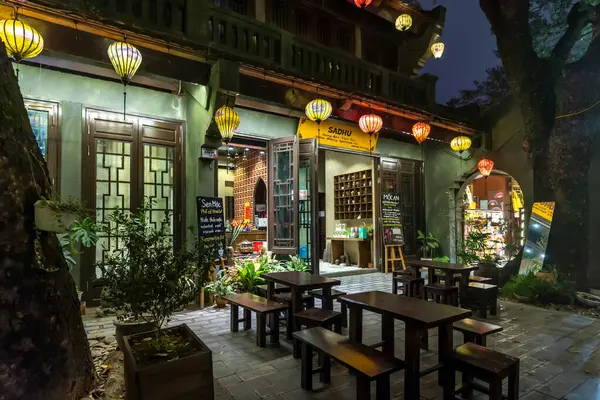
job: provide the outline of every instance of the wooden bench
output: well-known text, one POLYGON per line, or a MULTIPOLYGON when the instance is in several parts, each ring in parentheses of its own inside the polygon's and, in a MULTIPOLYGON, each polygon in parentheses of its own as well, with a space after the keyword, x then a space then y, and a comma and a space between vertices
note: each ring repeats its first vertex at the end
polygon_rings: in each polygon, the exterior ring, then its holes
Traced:
POLYGON ((257 326, 257 345, 260 347, 266 347, 266 336, 270 336, 270 343, 279 344, 279 323, 278 318, 279 312, 287 310, 288 306, 284 304, 278 303, 256 295, 248 293, 242 293, 240 294, 225 295, 224 299, 231 304, 231 332, 238 332, 240 322, 244 322, 244 330, 251 330, 251 311, 256 312, 257 326), (266 333, 266 319, 267 315, 272 315, 275 321, 270 328, 270 332, 266 333), (244 316, 241 320, 239 316, 239 307, 244 308, 244 316))
POLYGON ((463 333, 464 341, 473 343, 486 347, 487 336, 502 331, 503 327, 468 318, 466 318, 453 324, 453 329, 463 333))
POLYGON ((494 285, 476 282, 470 282, 468 286, 468 296, 471 301, 476 303, 479 310, 480 316, 482 318, 487 318, 487 309, 489 306, 491 315, 497 315, 497 307, 498 287, 494 285))
POLYGON ((493 279, 488 277, 477 276, 473 275, 474 276, 469 276, 469 282, 487 283, 489 284, 491 283, 493 279))
MULTIPOLYGON (((342 323, 343 327, 347 327, 347 318, 348 320, 347 311, 347 306, 345 303, 341 303, 342 323)), ((348 294, 345 292, 334 289, 331 289, 331 295, 332 299, 336 300, 341 296, 348 294)), ((323 300, 323 296, 322 289, 316 289, 318 290, 313 290, 308 293, 318 299, 323 300)))
POLYGON ((452 354, 443 360, 444 365, 443 400, 454 400, 457 393, 466 398, 472 398, 473 390, 488 394, 490 400, 517 400, 519 396, 519 359, 510 356, 473 343, 465 343, 457 348, 452 354), (462 375, 462 386, 457 389, 455 379, 455 371, 460 371, 462 375), (505 398, 502 394, 502 381, 508 377, 508 394, 505 398), (488 387, 475 382, 474 378, 488 383, 488 387))
POLYGON ((405 275, 401 275, 393 277, 393 281, 392 294, 398 294, 398 284, 402 284, 403 288, 403 294, 408 297, 419 297, 421 288, 424 283, 424 279, 405 275))
POLYGON ((424 300, 429 300, 430 296, 434 302, 447 305, 458 306, 458 287, 454 286, 448 287, 442 284, 429 284, 425 285, 421 288, 422 298, 424 300))
MULTIPOLYGON (((280 284, 275 284, 274 292, 274 296, 275 295, 282 293, 287 293, 291 292, 291 287, 280 284)), ((267 285, 260 285, 258 286, 257 287, 257 294, 261 296, 266 298, 267 296, 267 292, 268 290, 267 285)))
POLYGON ((376 400, 390 400, 390 375, 395 372, 404 368, 404 362, 388 356, 377 350, 363 344, 355 344, 350 342, 348 338, 341 335, 320 327, 316 327, 294 333, 294 340, 300 343, 302 356, 301 367, 301 387, 306 390, 313 390, 312 374, 320 373, 320 382, 329 383, 331 379, 331 358, 350 370, 357 377, 356 398, 360 400, 370 400, 370 381, 376 381, 376 400), (314 350, 321 353, 320 359, 321 363, 317 369, 313 369, 312 363, 314 350))
MULTIPOLYGON (((293 318, 291 292, 286 292, 284 293, 275 294, 274 299, 277 301, 286 304, 288 307, 286 311, 286 316, 287 320, 286 326, 292 326, 292 318, 293 318)), ((302 303, 305 309, 314 308, 314 297, 310 295, 306 294, 302 294, 302 303)), ((286 337, 288 340, 292 340, 292 334, 291 330, 286 330, 286 337)))

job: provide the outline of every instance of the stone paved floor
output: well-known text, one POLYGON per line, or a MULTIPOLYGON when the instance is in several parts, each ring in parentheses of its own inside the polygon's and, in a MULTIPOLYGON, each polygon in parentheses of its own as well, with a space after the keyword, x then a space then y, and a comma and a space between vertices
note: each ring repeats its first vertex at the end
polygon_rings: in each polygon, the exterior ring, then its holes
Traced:
MULTIPOLYGON (((600 399, 600 320, 561 312, 512 303, 503 303, 501 315, 489 321, 502 325, 505 330, 488 340, 488 346, 520 358, 520 384, 521 400, 550 400, 554 399, 585 400, 600 399)), ((268 399, 273 400, 324 399, 334 398, 338 400, 355 399, 354 380, 343 367, 334 364, 332 371, 332 383, 326 387, 315 385, 317 389, 311 393, 300 389, 300 361, 292 358, 290 344, 282 337, 281 347, 261 349, 255 345, 255 331, 229 333, 229 309, 220 310, 208 309, 178 314, 172 324, 187 323, 213 351, 216 400, 268 399)), ((350 293, 371 290, 391 291, 391 276, 377 273, 339 278, 343 281, 340 289, 350 293)), ((114 330, 110 317, 98 318, 88 315, 84 320, 89 338, 112 334, 114 330)), ((366 344, 380 341, 380 317, 365 311, 363 337, 366 344)), ((440 399, 441 393, 435 379, 434 373, 421 380, 421 394, 423 399, 440 399)), ((435 364, 437 340, 433 329, 430 333, 431 352, 421 351, 422 368, 435 364)), ((403 399, 403 371, 392 374, 392 398, 403 399)), ((396 356, 403 358, 403 323, 396 320, 396 356)), ((463 343, 460 335, 455 333, 455 345, 463 343)))

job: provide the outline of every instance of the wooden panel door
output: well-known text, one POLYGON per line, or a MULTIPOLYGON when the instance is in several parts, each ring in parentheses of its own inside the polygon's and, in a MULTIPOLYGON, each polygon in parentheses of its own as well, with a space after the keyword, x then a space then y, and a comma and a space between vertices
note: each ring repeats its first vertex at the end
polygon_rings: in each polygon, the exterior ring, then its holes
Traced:
MULTIPOLYGON (((87 108, 85 112, 86 124, 86 138, 84 145, 83 200, 88 207, 95 210, 96 223, 106 222, 112 211, 119 208, 134 212, 146 201, 152 202, 153 209, 149 220, 157 225, 163 220, 166 210, 171 214, 171 232, 176 247, 181 243, 183 233, 181 225, 183 220, 182 173, 181 143, 183 132, 183 123, 157 120, 129 115, 124 120, 121 114, 87 108)), ((96 304, 99 300, 99 292, 93 288, 93 283, 100 274, 94 263, 103 260, 107 248, 118 246, 116 238, 101 235, 95 252, 89 251, 83 254, 81 266, 81 285, 86 301, 96 304)))

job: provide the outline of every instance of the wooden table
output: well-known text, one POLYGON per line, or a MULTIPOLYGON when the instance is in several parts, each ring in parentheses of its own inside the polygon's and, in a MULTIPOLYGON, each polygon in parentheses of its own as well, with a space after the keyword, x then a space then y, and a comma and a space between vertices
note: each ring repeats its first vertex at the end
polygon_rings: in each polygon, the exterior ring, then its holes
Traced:
MULTIPOLYGON (((341 256, 345 254, 345 243, 350 242, 350 243, 354 242, 358 244, 358 257, 357 264, 359 268, 368 268, 370 262, 372 264, 371 239, 348 238, 340 237, 327 237, 327 240, 330 240, 331 244, 331 255, 332 263, 341 256)), ((350 264, 347 259, 345 263, 350 264)))
POLYGON ((461 300, 461 304, 465 304, 462 301, 466 295, 469 282, 469 276, 471 272, 478 269, 477 266, 440 262, 425 260, 412 260, 406 262, 408 267, 412 268, 412 272, 413 276, 419 276, 419 272, 421 268, 428 268, 428 283, 431 284, 436 283, 436 279, 435 270, 440 270, 444 272, 445 278, 445 287, 452 287, 454 284, 454 276, 457 272, 461 274, 461 280, 459 286, 459 296, 461 300))
MULTIPOLYGON (((349 306, 350 314, 349 334, 351 342, 362 343, 362 311, 367 310, 382 315, 382 349, 385 354, 394 355, 394 320, 397 319, 405 322, 405 360, 406 364, 404 390, 404 400, 420 400, 420 377, 440 369, 442 358, 453 351, 453 323, 470 316, 472 312, 468 310, 446 305, 434 303, 414 298, 377 291, 372 291, 342 296, 337 299, 349 306), (438 365, 420 372, 420 350, 421 332, 426 329, 437 328, 439 332, 438 341, 438 365)), ((440 372, 439 381, 443 379, 440 372)))
MULTIPOLYGON (((302 293, 307 290, 322 289, 323 297, 323 308, 333 310, 333 299, 331 296, 331 290, 332 286, 340 285, 341 281, 303 272, 274 272, 261 275, 268 282, 267 291, 267 299, 273 300, 275 285, 277 283, 290 287, 292 303, 291 305, 293 314, 302 311, 302 293)), ((292 326, 287 326, 287 329, 293 332, 300 330, 297 324, 296 318, 291 318, 292 322, 292 326)))

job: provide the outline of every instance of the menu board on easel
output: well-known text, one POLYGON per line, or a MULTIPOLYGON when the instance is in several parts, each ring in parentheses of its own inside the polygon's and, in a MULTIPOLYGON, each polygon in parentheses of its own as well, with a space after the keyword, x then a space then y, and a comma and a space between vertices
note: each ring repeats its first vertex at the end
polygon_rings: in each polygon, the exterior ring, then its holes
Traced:
POLYGON ((209 247, 218 252, 220 257, 224 257, 225 241, 224 210, 222 198, 206 197, 197 196, 197 202, 198 234, 204 245, 209 247))
POLYGON ((383 193, 381 201, 383 233, 384 245, 397 245, 401 246, 404 245, 403 229, 401 208, 400 199, 400 195, 396 193, 383 193))

